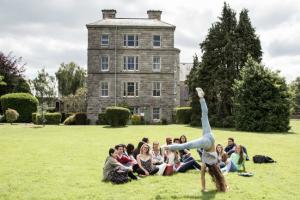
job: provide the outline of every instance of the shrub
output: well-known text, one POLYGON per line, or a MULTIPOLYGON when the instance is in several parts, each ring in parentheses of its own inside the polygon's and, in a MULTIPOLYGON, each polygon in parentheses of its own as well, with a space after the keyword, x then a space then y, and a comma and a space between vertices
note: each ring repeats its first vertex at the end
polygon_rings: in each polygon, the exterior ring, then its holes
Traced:
POLYGON ((38 102, 37 98, 27 93, 9 93, 11 94, 2 95, 0 99, 3 110, 5 110, 9 108, 16 110, 19 114, 20 115, 18 119, 19 122, 31 122, 32 118, 32 113, 37 111, 38 102))
POLYGON ((187 124, 191 122, 191 116, 192 112, 191 111, 191 107, 177 107, 176 109, 175 107, 176 115, 176 123, 183 124, 187 124))
POLYGON ((32 122, 35 124, 37 124, 37 119, 36 121, 37 117, 36 119, 37 113, 33 112, 35 113, 32 113, 32 122))
POLYGON ((75 125, 75 114, 72 115, 66 118, 64 122, 63 121, 64 125, 75 125))
POLYGON ((106 117, 106 113, 99 113, 98 116, 97 124, 100 125, 107 125, 108 123, 106 117))
MULTIPOLYGON (((45 124, 50 125, 59 125, 61 121, 61 117, 62 117, 61 113, 55 112, 57 113, 46 113, 44 114, 45 124)), ((42 124, 42 115, 40 114, 36 114, 36 118, 35 123, 38 124, 42 124)))
POLYGON ((233 100, 234 106, 235 125, 238 130, 248 131, 271 132, 287 132, 290 128, 289 123, 290 119, 291 97, 284 78, 280 77, 277 72, 273 72, 255 61, 250 56, 241 72, 241 80, 236 80, 233 86, 234 96, 233 100))
POLYGON ((18 119, 19 115, 19 114, 16 110, 8 108, 5 112, 6 120, 8 122, 12 124, 14 122, 18 119))
POLYGON ((74 124, 77 125, 86 125, 87 123, 87 117, 86 113, 76 113, 74 116, 74 124))
POLYGON ((125 126, 127 123, 129 119, 130 113, 129 109, 121 107, 107 107, 106 110, 106 117, 108 124, 110 124, 112 126, 125 126))
POLYGON ((46 110, 47 113, 53 113, 57 112, 55 107, 48 107, 46 110))
POLYGON ((168 123, 167 119, 166 118, 162 118, 161 121, 162 126, 163 125, 167 125, 168 123))
POLYGON ((131 121, 133 125, 140 125, 141 123, 141 116, 139 115, 134 114, 133 116, 132 114, 131 121))

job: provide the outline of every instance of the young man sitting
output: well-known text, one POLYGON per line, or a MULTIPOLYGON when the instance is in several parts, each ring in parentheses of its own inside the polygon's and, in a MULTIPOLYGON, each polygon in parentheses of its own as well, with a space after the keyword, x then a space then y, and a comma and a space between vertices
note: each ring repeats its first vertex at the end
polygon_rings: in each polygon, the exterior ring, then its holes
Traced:
MULTIPOLYGON (((234 154, 237 145, 236 144, 234 141, 234 138, 230 138, 232 137, 228 138, 228 145, 224 148, 226 149, 224 149, 228 156, 230 157, 233 152, 234 154)), ((242 145, 243 151, 246 155, 246 159, 248 162, 249 158, 247 153, 247 149, 243 146, 242 145)))

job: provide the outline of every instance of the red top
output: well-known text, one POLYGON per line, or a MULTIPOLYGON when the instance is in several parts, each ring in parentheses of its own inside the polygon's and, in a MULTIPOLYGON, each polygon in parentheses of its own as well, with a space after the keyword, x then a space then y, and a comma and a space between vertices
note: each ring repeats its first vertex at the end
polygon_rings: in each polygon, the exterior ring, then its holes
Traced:
POLYGON ((128 157, 124 155, 120 156, 122 157, 117 156, 117 161, 121 163, 122 164, 127 164, 128 162, 132 162, 132 160, 128 157))

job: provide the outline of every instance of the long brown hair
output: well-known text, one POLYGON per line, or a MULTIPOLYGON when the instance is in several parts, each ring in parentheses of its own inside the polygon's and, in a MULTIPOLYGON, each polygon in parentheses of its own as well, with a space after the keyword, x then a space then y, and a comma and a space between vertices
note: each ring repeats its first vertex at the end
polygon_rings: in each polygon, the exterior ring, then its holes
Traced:
POLYGON ((244 155, 243 146, 242 145, 238 145, 236 146, 240 148, 239 157, 238 164, 242 164, 242 163, 244 160, 244 155))
POLYGON ((209 170, 208 171, 210 175, 212 178, 212 180, 216 185, 217 190, 222 192, 226 192, 227 188, 227 185, 224 177, 218 165, 216 164, 212 164, 214 165, 207 165, 209 170))

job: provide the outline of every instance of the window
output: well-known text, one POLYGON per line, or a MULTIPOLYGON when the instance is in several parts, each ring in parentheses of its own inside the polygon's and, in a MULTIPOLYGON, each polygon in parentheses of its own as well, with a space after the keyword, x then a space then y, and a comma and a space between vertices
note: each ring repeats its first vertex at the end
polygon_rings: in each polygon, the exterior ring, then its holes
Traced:
POLYGON ((124 85, 123 96, 132 97, 138 97, 139 93, 138 95, 139 90, 139 86, 138 82, 124 82, 124 85))
POLYGON ((100 91, 100 96, 103 97, 108 97, 109 96, 108 93, 108 82, 101 82, 100 91))
POLYGON ((153 59, 153 66, 152 67, 153 71, 160 71, 160 56, 154 56, 153 59))
POLYGON ((109 60, 107 55, 103 55, 102 57, 101 55, 101 71, 109 71, 109 60))
POLYGON ((101 35, 101 45, 105 45, 105 46, 109 45, 109 35, 105 34, 106 35, 101 35))
POLYGON ((160 108, 153 108, 152 113, 152 119, 155 120, 160 120, 160 108))
POLYGON ((125 56, 123 57, 124 61, 124 70, 133 71, 137 71, 139 67, 138 66, 138 56, 125 56))
POLYGON ((153 90, 152 95, 155 97, 160 97, 161 95, 161 83, 159 82, 153 82, 153 88, 152 86, 153 90))
POLYGON ((156 47, 160 47, 161 45, 161 40, 160 35, 154 35, 153 38, 153 46, 156 47))
POLYGON ((138 42, 138 35, 124 35, 124 37, 123 46, 128 47, 138 47, 139 43, 138 42))
POLYGON ((140 108, 138 107, 130 107, 130 111, 132 115, 133 114, 139 115, 140 113, 140 108))

